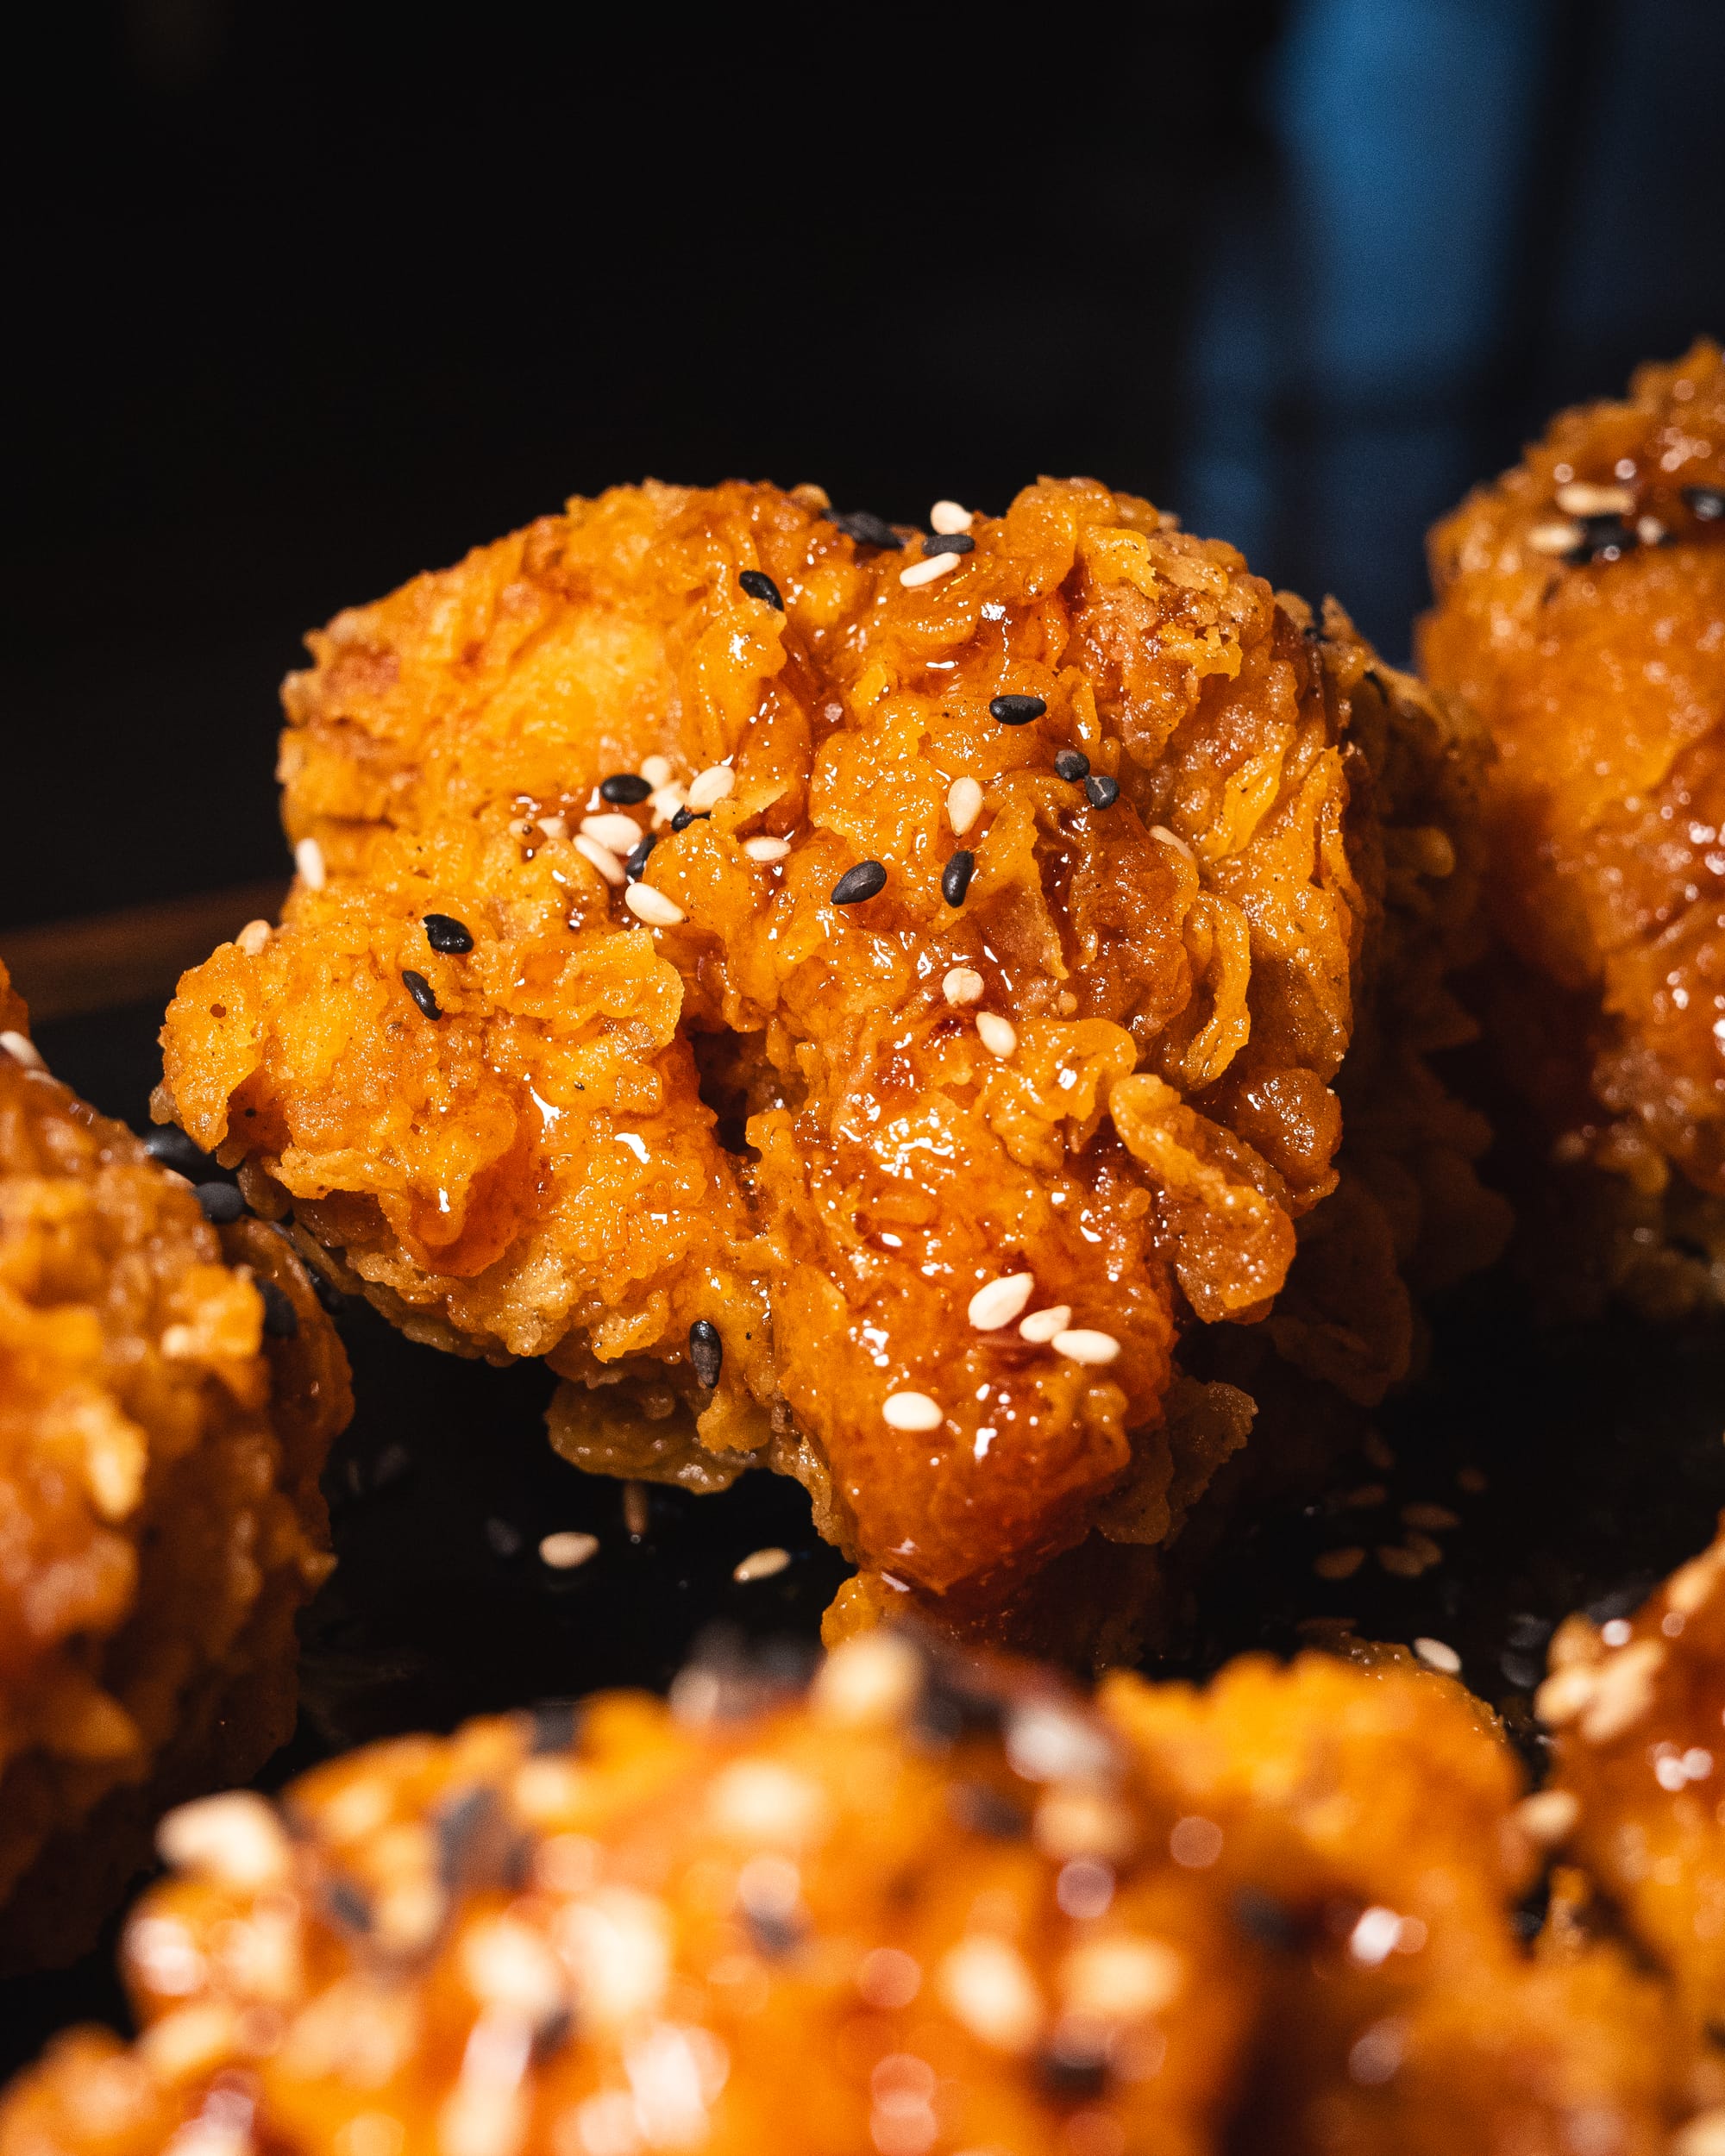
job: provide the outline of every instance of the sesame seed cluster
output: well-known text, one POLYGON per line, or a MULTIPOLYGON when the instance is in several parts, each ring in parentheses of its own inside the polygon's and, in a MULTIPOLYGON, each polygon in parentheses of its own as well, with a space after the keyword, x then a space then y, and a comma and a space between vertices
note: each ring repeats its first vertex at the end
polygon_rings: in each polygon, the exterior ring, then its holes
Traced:
POLYGON ((1085 481, 1039 482, 995 518, 940 502, 926 533, 834 510, 818 488, 631 486, 581 502, 329 626, 288 688, 281 766, 299 876, 279 929, 240 938, 185 977, 168 1017, 159 1112, 238 1169, 250 1201, 412 1334, 470 1354, 546 1357, 565 1381, 550 1420, 558 1449, 581 1463, 708 1489, 767 1461, 809 1485, 822 1528, 869 1571, 859 1596, 910 1596, 958 1622, 991 1625, 1047 1559, 1101 1530, 1139 1550, 1165 1543, 1263 1401, 1220 1350, 1198 1399, 1176 1375, 1182 1335, 1276 1316, 1275 1351, 1355 1401, 1377 1396, 1408 1362, 1411 1269, 1430 1198, 1457 1271, 1483 1246, 1466 1215, 1481 1129, 1447 1106, 1419 1056, 1452 1025, 1441 986, 1470 908, 1465 733, 1417 685, 1380 667, 1337 608, 1318 617, 1146 504, 1085 481), (1352 1050, 1370 1080, 1357 1148, 1405 1157, 1389 1183, 1337 1156, 1352 1050), (1339 1225, 1282 1300, 1301 1219, 1327 1204, 1339 1225))
POLYGON ((1640 369, 1627 398, 1564 412, 1516 467, 1473 494, 1432 533, 1436 607, 1421 627, 1421 659, 1430 680, 1473 704, 1496 741, 1484 793, 1492 905, 1506 944, 1482 1006, 1509 1093, 1527 1103, 1526 1211, 1543 1224, 1541 1264, 1562 1279, 1586 1271, 1594 1297, 1615 1287, 1665 1312, 1717 1300, 1725 1272, 1725 1097, 1718 1076, 1725 1013, 1720 955, 1725 933, 1725 778, 1718 715, 1725 705, 1725 355, 1704 340, 1678 362, 1640 369))
POLYGON ((304 1777, 277 1808, 246 1791, 198 1802, 164 1821, 160 1847, 173 1872, 135 1912, 123 1952, 141 2039, 72 2033, 0 2102, 0 2156, 156 2150, 436 2152, 436 2156, 631 2156, 657 2149, 921 2156, 968 2149, 1081 2152, 1452 2148, 1597 2149, 1653 2156, 1685 2107, 1665 1994, 1614 1946, 1583 1940, 1530 1957, 1510 1915, 1538 1860, 1515 1761, 1477 1702, 1391 1650, 1366 1667, 1309 1654, 1288 1668, 1251 1658, 1202 1690, 1114 1676, 1090 1705, 1046 1677, 885 1631, 835 1651, 800 1699, 735 1660, 688 1667, 665 1702, 619 1694, 371 1747, 304 1777))
POLYGON ((254 1220, 218 1231, 185 1178, 162 1167, 129 1131, 87 1108, 46 1069, 0 966, 0 1965, 34 1966, 78 1954, 147 1853, 155 1814, 190 1789, 251 1774, 292 1733, 295 1707, 293 1616, 331 1564, 317 1478, 329 1442, 351 1410, 346 1359, 304 1269, 280 1235, 254 1220))

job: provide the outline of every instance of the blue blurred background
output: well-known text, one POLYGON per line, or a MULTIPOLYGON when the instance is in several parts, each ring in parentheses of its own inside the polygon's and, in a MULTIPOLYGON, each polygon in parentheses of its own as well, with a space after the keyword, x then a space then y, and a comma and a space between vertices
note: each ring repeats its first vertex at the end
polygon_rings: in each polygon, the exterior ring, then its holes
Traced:
POLYGON ((819 478, 842 504, 915 518, 941 493, 995 509, 1037 471, 1095 473, 1234 540, 1278 583, 1339 593, 1391 655, 1407 654, 1427 523, 1568 399, 1617 390, 1634 362, 1725 327, 1725 6, 1717 0, 1267 0, 1009 16, 574 10, 307 0, 116 0, 37 15, 40 61, 8 71, 3 265, 11 315, 0 931, 284 870, 272 785, 277 686, 305 627, 563 499, 638 476, 819 478))

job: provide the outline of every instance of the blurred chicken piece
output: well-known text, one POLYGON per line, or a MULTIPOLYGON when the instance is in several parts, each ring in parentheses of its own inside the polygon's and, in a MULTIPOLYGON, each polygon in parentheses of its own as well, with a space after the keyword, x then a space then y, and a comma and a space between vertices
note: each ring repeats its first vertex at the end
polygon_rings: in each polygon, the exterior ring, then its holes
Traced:
POLYGON ((1543 1166, 1557 1222, 1539 1249, 1565 1286, 1597 1296, 1620 1287, 1659 1310, 1717 1299, 1725 1279, 1725 359, 1704 341, 1676 365, 1642 367, 1627 398, 1564 412, 1516 468, 1473 494, 1433 532, 1430 555, 1439 605, 1421 626, 1421 655, 1430 681, 1469 700, 1486 722, 1498 749, 1488 785, 1491 908, 1515 957, 1486 986, 1488 1020, 1509 1084, 1529 1101, 1534 1123, 1521 1150, 1543 1166))
POLYGON ((185 978, 168 1017, 158 1112, 233 1164, 260 1212, 292 1214, 302 1245, 416 1337, 469 1355, 545 1357, 566 1381, 550 1413, 554 1443, 580 1464, 710 1489, 764 1462, 806 1482, 822 1530, 865 1567, 838 1628, 919 1600, 949 1623, 1000 1628, 1038 1566, 1100 1531, 1128 1551, 1031 1636, 1075 1654, 1128 1651, 1147 1565, 1245 1435, 1255 1407, 1228 1359, 1170 1395, 1182 1332, 1277 1315, 1273 1344, 1292 1366, 1358 1401, 1405 1371, 1414 1334, 1407 1279, 1466 1269, 1500 1231, 1468 1165, 1484 1132, 1446 1100, 1421 1059, 1460 1031, 1442 983, 1471 912, 1471 770, 1446 716, 1415 685, 1378 667, 1343 616, 1276 599, 1230 547, 1184 536, 1147 504, 1084 481, 1042 482, 962 536, 858 545, 814 489, 637 487, 583 501, 331 625, 285 691, 285 814, 301 871, 279 931, 224 947, 185 978), (1357 1031, 1373 1041, 1358 1160, 1340 1194, 1336 1078, 1357 1031), (1297 1234, 1324 1206, 1296 1283, 1279 1307, 1297 1234))
POLYGON ((292 1733, 296 1702, 294 1614, 331 1564, 317 1474, 352 1406, 344 1355, 303 1268, 277 1230, 245 1219, 217 1234, 184 1179, 162 1169, 125 1128, 96 1113, 46 1072, 28 1037, 26 1014, 0 966, 0 1966, 63 1961, 82 1952, 147 1852, 158 1813, 196 1791, 249 1776, 292 1733))
POLYGON ((1203 1693, 1115 1676, 1093 1706, 1024 1666, 936 1654, 887 1629, 837 1649, 800 1702, 733 1663, 687 1670, 665 1706, 627 1694, 367 1749, 301 1781, 280 1814, 246 1795, 190 1808, 164 1829, 179 1876, 150 1894, 129 1926, 124 1965, 143 2034, 136 2046, 74 2032, 0 2100, 0 2156, 152 2156, 219 2131, 229 2151, 439 2151, 452 2156, 589 2156, 699 2147, 712 2156, 884 2156, 984 2147, 1032 2156, 1097 2150, 1251 2156, 1656 2156, 1681 2109, 1681 2065, 1660 1990, 1606 1946, 1530 1957, 1509 1918, 1534 1859, 1514 1819, 1520 1771, 1477 1702, 1392 1652, 1364 1669, 1309 1655, 1288 1670, 1248 1660, 1203 1693))
MULTIPOLYGON (((1633 1616, 1596 1627, 1578 1614, 1569 1619, 1552 1640, 1550 1675, 1537 1697, 1538 1711, 1554 1733, 1554 1829, 1622 1910, 1630 1933, 1655 1965, 1669 1971, 1692 2026, 1716 2043, 1725 2023, 1725 1533, 1709 1550, 1675 1572, 1633 1616)), ((1725 2136, 1725 2069, 1720 2069, 1715 2096, 1725 2136)))

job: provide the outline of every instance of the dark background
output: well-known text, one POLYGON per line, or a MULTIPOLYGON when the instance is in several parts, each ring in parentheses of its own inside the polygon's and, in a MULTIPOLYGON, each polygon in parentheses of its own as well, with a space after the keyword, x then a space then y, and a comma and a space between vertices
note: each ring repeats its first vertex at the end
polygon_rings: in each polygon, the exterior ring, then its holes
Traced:
POLYGON ((9 68, 4 279, 13 366, 3 662, 0 929, 268 875, 285 864, 270 787, 277 686, 304 628, 562 500, 636 477, 820 479, 841 503, 917 518, 938 493, 998 509, 1036 471, 1095 473, 1235 539, 1276 580, 1338 592, 1396 656, 1421 596, 1423 525, 1565 398, 1615 389, 1635 359, 1725 325, 1725 8, 1702 0, 1266 0, 1016 16, 971 8, 919 12, 398 6, 347 0, 136 0, 37 11, 34 54, 9 68))

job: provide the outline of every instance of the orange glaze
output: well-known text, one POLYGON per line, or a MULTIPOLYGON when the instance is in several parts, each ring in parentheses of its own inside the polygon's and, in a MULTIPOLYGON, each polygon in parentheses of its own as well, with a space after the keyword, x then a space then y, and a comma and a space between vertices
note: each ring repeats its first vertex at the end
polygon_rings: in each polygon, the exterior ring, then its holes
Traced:
MULTIPOLYGON (((1164 1539, 1206 1480, 1164 1420, 1182 1329, 1268 1312, 1295 1255, 1295 1223, 1333 1189, 1340 1123, 1332 1087, 1358 1018, 1359 966, 1383 904, 1383 806, 1392 761, 1458 762, 1443 714, 1373 657, 1336 610, 1319 626, 1220 543, 1185 537, 1147 504, 1086 481, 1043 481, 972 529, 975 548, 935 583, 902 584, 922 550, 859 548, 831 522, 818 489, 624 487, 532 525, 313 636, 314 668, 289 680, 281 765, 289 835, 321 849, 324 886, 297 885, 280 931, 254 955, 229 944, 185 978, 168 1016, 159 1112, 244 1169, 245 1182, 413 1334, 471 1354, 546 1356, 568 1381, 551 1414, 554 1441, 579 1461, 710 1487, 766 1458, 809 1483, 822 1528, 864 1564, 951 1608, 996 1607, 1131 1482, 1139 1541, 1164 1539), (969 1324, 977 1288, 1027 1268, 1035 1300, 1119 1344, 1106 1363, 969 1324), (721 765, 731 789, 679 833, 675 803, 605 800, 600 781, 658 758, 681 789, 721 765), (625 847, 652 833, 645 926, 583 822, 625 847), (694 1383, 686 1343, 704 1318, 724 1343, 716 1394, 694 1383), (1070 747, 1121 788, 1104 808, 1052 767, 1070 747), (867 860, 887 870, 879 896, 835 904, 840 877, 867 860), (471 954, 438 955, 423 924, 436 912, 467 926, 471 954), (895 1427, 886 1403, 907 1392, 938 1403, 936 1427, 895 1427), (941 872, 961 845, 976 865, 962 906, 944 902, 941 872), (1045 716, 1013 726, 989 715, 1003 693, 1044 699, 1045 716), (961 837, 946 804, 966 776, 983 804, 961 837), (980 1002, 950 1004, 942 983, 955 967, 981 976, 980 1002), (422 973, 442 1015, 428 1020, 402 983, 422 973), (764 570, 785 611, 741 586, 764 570), (767 862, 745 849, 762 837, 789 846, 767 862)), ((1371 1260, 1394 1298, 1378 1388, 1406 1363, 1406 1298, 1386 1232, 1371 1260)), ((1422 869, 1395 868, 1432 918, 1457 851, 1446 839, 1422 869)))
POLYGON ((74 2032, 0 2099, 0 2156, 148 2156, 219 2132, 229 2153, 399 2150, 406 2156, 643 2156, 656 2149, 819 2156, 1087 2156, 1087 2152, 1378 2156, 1654 2156, 1691 2100, 1665 1995, 1613 1947, 1576 1939, 1528 1953, 1509 1915, 1536 1861, 1514 1811, 1521 1777, 1489 1716, 1458 1687, 1389 1649, 1359 1668, 1308 1654, 1288 1670, 1248 1658, 1203 1691, 1113 1677, 1092 1706, 1027 1667, 921 1654, 902 1634, 880 1631, 836 1651, 800 1701, 735 1665, 696 1665, 662 1704, 628 1694, 524 1716, 370 1747, 302 1779, 279 1814, 244 1791, 170 1820, 165 1842, 179 1873, 147 1896, 129 1928, 123 1965, 143 2034, 135 2046, 74 2032))
MULTIPOLYGON (((1595 1162, 1645 1199, 1658 1200, 1675 1167, 1703 1194, 1725 1195, 1725 517, 1704 515, 1725 486, 1725 359, 1704 340, 1676 364, 1640 369, 1627 398, 1562 413, 1518 467, 1473 494, 1431 534, 1437 607, 1421 625, 1421 663, 1433 684, 1468 699, 1488 724, 1498 751, 1486 785, 1492 906, 1502 933, 1533 978, 1502 999, 1511 1078, 1534 1098, 1564 1163, 1595 1162), (1563 505, 1596 498, 1617 503, 1594 543, 1565 548, 1586 535, 1563 505)), ((1696 1238, 1715 1242, 1716 1219, 1696 1238)))

